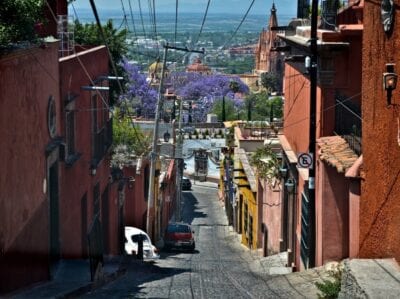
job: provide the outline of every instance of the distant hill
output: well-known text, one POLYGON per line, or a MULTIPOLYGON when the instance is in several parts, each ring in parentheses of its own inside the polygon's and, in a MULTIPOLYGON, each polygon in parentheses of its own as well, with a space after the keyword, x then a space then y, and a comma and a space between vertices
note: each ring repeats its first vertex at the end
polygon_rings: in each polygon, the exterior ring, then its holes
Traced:
MULTIPOLYGON (((203 28, 203 32, 230 32, 236 30, 244 15, 234 14, 225 14, 214 13, 208 14, 203 28)), ((200 30, 203 18, 203 14, 199 13, 180 13, 178 17, 178 23, 177 30, 178 34, 186 32, 196 32, 200 30)), ((260 32, 267 24, 270 15, 256 15, 252 14, 241 24, 240 32, 260 32)), ((158 13, 156 16, 156 31, 159 33, 168 33, 175 32, 175 13, 158 13)), ((99 15, 102 22, 112 19, 116 28, 125 26, 123 16, 121 10, 99 10, 99 15)), ((77 17, 81 23, 90 23, 95 22, 91 9, 81 9, 77 11, 77 17)), ((151 21, 148 13, 143 15, 144 29, 146 33, 154 32, 154 28, 151 21)), ((143 29, 140 17, 137 13, 134 18, 136 32, 139 34, 143 33, 143 29)), ((289 21, 293 16, 283 15, 278 15, 278 21, 279 25, 287 25, 289 21)), ((127 23, 131 31, 133 31, 131 15, 127 15, 127 23)), ((76 18, 73 10, 68 13, 76 18)))

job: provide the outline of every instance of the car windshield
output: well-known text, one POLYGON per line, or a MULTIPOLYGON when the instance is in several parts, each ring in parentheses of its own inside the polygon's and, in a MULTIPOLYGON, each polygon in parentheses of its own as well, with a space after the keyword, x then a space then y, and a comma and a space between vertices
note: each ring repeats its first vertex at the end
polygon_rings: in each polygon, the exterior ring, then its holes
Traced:
POLYGON ((168 226, 167 232, 172 233, 181 232, 186 233, 190 233, 190 228, 188 227, 190 226, 177 224, 173 224, 168 226))

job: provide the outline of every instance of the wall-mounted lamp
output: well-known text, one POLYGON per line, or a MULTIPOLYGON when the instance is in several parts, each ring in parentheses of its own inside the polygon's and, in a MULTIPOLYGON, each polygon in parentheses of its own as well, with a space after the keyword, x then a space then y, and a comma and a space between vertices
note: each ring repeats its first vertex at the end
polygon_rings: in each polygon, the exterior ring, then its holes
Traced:
POLYGON ((283 167, 282 166, 279 170, 280 173, 282 177, 286 177, 288 171, 287 168, 283 167))
POLYGON ((305 59, 305 67, 308 71, 311 67, 311 58, 310 56, 306 56, 305 59))
POLYGON ((395 64, 391 63, 387 64, 386 65, 386 71, 383 75, 383 87, 385 91, 386 89, 387 95, 387 106, 393 105, 392 104, 391 99, 393 90, 396 89, 397 83, 397 79, 398 75, 394 72, 394 68, 395 64))
POLYGON ((288 193, 292 194, 294 191, 295 186, 294 181, 292 178, 290 178, 286 181, 285 185, 286 189, 287 189, 288 193))

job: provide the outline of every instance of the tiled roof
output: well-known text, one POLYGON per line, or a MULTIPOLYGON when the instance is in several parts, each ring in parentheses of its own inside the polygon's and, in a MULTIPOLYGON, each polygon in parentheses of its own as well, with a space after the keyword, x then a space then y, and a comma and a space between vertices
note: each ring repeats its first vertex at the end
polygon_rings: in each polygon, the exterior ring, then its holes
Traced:
POLYGON ((358 157, 343 138, 339 136, 330 136, 326 137, 318 138, 317 143, 320 149, 320 153, 319 158, 323 161, 336 168, 339 173, 345 173, 354 163, 358 158, 358 157))

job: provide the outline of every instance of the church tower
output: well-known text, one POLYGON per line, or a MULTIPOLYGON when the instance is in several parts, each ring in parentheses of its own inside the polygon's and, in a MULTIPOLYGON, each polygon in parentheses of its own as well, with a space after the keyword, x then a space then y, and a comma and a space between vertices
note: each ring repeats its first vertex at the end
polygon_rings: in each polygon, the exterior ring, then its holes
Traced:
POLYGON ((280 87, 283 75, 283 58, 280 53, 281 52, 275 50, 275 48, 282 45, 282 41, 277 37, 277 31, 270 29, 278 26, 277 11, 274 1, 272 4, 271 12, 267 28, 263 28, 262 32, 260 34, 258 43, 255 52, 255 73, 260 75, 265 72, 272 73, 277 77, 279 83, 278 90, 280 87))

